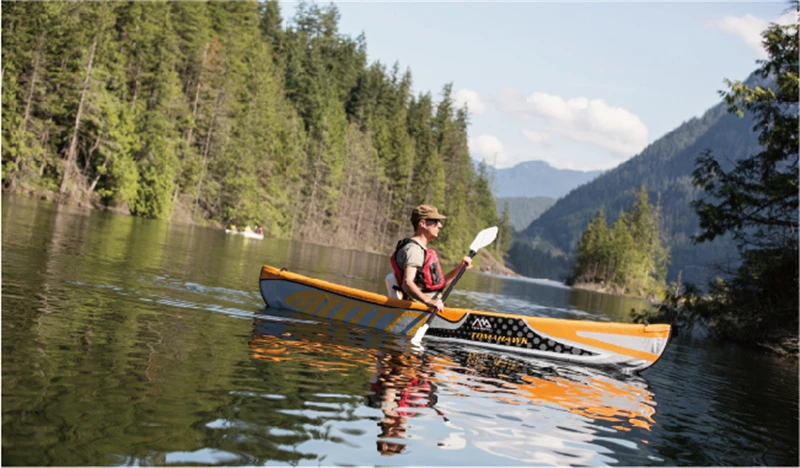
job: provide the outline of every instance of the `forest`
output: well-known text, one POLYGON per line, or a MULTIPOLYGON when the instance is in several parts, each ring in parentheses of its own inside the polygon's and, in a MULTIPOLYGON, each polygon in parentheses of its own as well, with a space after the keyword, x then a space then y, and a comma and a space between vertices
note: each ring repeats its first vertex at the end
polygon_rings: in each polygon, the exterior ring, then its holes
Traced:
POLYGON ((379 252, 391 251, 397 240, 411 232, 409 213, 418 203, 434 204, 449 217, 437 245, 444 258, 461 255, 478 230, 500 224, 502 234, 492 250, 499 258, 511 247, 509 218, 498 216, 486 165, 473 166, 467 146, 469 113, 452 101, 452 84, 443 84, 438 94, 414 93, 411 70, 368 60, 365 35, 353 38, 338 31, 339 13, 336 7, 301 3, 292 19, 283 19, 277 0, 263 2, 2 2, 2 182, 6 192, 25 193, 60 202, 78 203, 142 217, 221 225, 260 225, 267 235, 379 252))

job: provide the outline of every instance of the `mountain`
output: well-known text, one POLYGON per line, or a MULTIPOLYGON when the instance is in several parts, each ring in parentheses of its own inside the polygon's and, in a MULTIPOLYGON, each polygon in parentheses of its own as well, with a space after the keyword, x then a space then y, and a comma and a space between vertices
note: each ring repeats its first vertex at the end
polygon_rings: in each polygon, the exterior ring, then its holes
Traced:
MULTIPOLYGON (((699 118, 693 118, 645 148, 640 154, 571 192, 533 222, 521 235, 523 239, 538 239, 535 248, 551 252, 560 250, 571 257, 588 222, 600 209, 604 209, 609 225, 614 222, 619 213, 633 202, 633 195, 643 183, 646 187, 652 204, 661 198, 663 227, 671 253, 668 281, 674 281, 680 272, 683 281, 691 281, 702 285, 711 274, 716 272, 715 264, 731 264, 738 261, 738 253, 732 242, 725 238, 697 245, 692 244, 691 237, 699 232, 699 220, 689 203, 702 194, 691 182, 697 156, 706 149, 712 149, 727 170, 732 166, 734 161, 759 151, 758 135, 753 131, 753 119, 748 115, 741 117, 728 113, 726 103, 719 103, 699 118)), ((511 260, 521 274, 532 271, 533 254, 519 247, 515 252, 517 258, 511 260)), ((537 270, 537 275, 548 274, 537 270)))
POLYGON ((529 161, 521 163, 509 168, 495 170, 494 178, 495 178, 494 190, 496 197, 502 198, 515 197, 542 197, 559 198, 565 195, 575 188, 593 179, 602 173, 602 171, 591 171, 587 172, 554 168, 544 161, 529 161))
POLYGON ((508 204, 509 214, 511 225, 515 231, 522 231, 529 226, 532 221, 536 219, 556 202, 556 199, 551 197, 507 197, 496 199, 496 203, 498 215, 502 214, 506 204, 508 204))

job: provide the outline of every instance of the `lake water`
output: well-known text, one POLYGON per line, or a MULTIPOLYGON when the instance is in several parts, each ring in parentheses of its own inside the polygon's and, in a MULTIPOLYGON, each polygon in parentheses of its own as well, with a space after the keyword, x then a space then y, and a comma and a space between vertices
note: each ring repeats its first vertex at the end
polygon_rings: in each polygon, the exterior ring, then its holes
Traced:
MULTIPOLYGON (((729 345, 673 341, 655 366, 635 376, 504 355, 475 348, 428 343, 420 351, 404 338, 265 307, 257 286, 261 265, 269 264, 349 286, 383 293, 383 276, 390 270, 387 257, 276 239, 252 240, 211 228, 140 219, 6 196, 2 199, 2 455, 3 465, 532 465, 798 465, 798 364, 729 345)), ((566 318, 629 321, 629 310, 644 306, 639 302, 530 280, 502 278, 469 271, 447 301, 452 306, 566 318)))

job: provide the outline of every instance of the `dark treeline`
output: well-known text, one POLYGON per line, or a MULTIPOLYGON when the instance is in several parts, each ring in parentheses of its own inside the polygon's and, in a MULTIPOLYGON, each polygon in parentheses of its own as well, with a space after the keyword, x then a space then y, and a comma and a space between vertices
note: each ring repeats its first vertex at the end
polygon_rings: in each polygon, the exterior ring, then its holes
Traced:
POLYGON ((551 249, 545 249, 539 248, 539 241, 535 238, 531 238, 515 235, 510 249, 508 255, 511 260, 512 268, 517 272, 525 276, 537 278, 543 278, 555 280, 564 280, 570 276, 572 271, 572 266, 566 257, 555 252, 551 249))
POLYGON ((299 5, 295 18, 284 23, 277 2, 2 2, 3 188, 102 206, 140 216, 263 226, 268 234, 352 248, 385 251, 410 230, 410 208, 422 202, 436 205, 449 216, 438 247, 446 257, 460 254, 479 230, 499 222, 485 167, 473 168, 467 148, 468 111, 454 105, 448 83, 435 98, 429 93, 413 95, 411 72, 379 63, 368 64, 365 37, 352 38, 338 31, 339 14, 335 6, 299 5))
POLYGON ((498 197, 496 200, 498 211, 501 212, 507 208, 509 217, 511 221, 511 225, 515 232, 520 232, 529 226, 531 222, 537 218, 548 209, 556 202, 556 198, 540 196, 542 197, 498 197))

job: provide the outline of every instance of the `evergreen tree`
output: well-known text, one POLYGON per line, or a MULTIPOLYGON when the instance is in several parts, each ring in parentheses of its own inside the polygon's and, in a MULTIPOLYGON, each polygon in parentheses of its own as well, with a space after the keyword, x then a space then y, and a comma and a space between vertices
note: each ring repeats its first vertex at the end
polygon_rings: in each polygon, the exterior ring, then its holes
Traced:
MULTIPOLYGON (((703 197, 692 203, 699 217, 702 231, 696 238, 696 242, 706 242, 728 233, 735 239, 742 255, 742 262, 734 277, 713 285, 711 292, 714 299, 710 308, 719 318, 734 316, 738 322, 730 333, 743 339, 777 330, 785 330, 797 337, 798 282, 798 27, 797 23, 788 26, 772 25, 763 32, 763 43, 769 55, 755 74, 764 81, 754 86, 728 80, 729 90, 722 93, 732 112, 742 116, 746 110, 755 116, 755 131, 759 133, 760 151, 731 165, 725 163, 727 156, 717 157, 710 149, 697 158, 694 183, 705 191, 703 197)), ((793 2, 793 10, 797 13, 797 2, 793 2)))
POLYGON ((659 209, 651 207, 645 186, 641 186, 634 203, 630 209, 620 213, 609 232, 604 211, 600 210, 588 224, 579 241, 577 256, 570 282, 602 282, 615 285, 640 296, 661 293, 665 287, 664 279, 668 258, 668 249, 661 244, 659 209))
POLYGON ((509 212, 509 205, 506 201, 504 205, 503 210, 498 221, 499 230, 495 248, 495 255, 498 259, 502 259, 506 257, 511 249, 513 229, 509 212))
POLYGON ((414 204, 426 203, 441 206, 444 200, 445 174, 444 164, 438 149, 437 136, 432 114, 433 106, 430 94, 424 94, 410 104, 408 129, 414 141, 414 167, 412 184, 417 195, 414 204))
POLYGON ((578 280, 585 280, 594 281, 597 279, 608 280, 605 274, 610 260, 610 242, 607 224, 604 212, 600 210, 595 217, 590 221, 579 242, 578 251, 573 277, 578 280))

